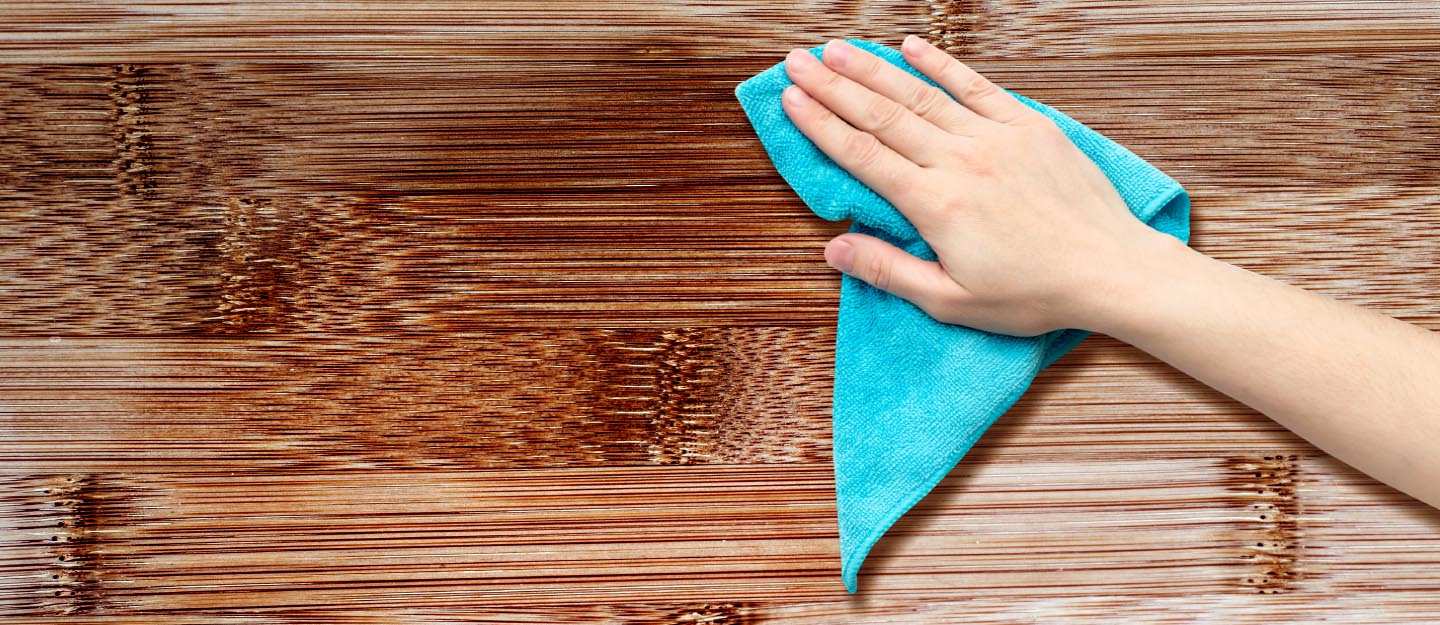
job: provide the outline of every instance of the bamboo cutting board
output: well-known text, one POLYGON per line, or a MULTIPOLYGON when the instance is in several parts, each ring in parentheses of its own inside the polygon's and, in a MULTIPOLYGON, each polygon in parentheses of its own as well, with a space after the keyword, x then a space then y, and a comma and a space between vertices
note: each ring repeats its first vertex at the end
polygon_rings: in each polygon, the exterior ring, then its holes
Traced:
POLYGON ((1003 85, 1053 105, 1130 147, 1187 185, 1196 201, 1194 246, 1217 258, 1440 330, 1440 9, 1433 2, 1035 1, 700 2, 7 2, 0 11, 0 613, 15 623, 597 623, 1425 622, 1440 619, 1440 514, 1354 472, 1261 417, 1132 348, 1098 335, 1054 365, 935 493, 895 527, 864 568, 861 595, 847 596, 839 579, 828 420, 838 279, 821 258, 822 243, 845 228, 813 218, 774 173, 730 92, 736 83, 779 60, 787 49, 845 36, 896 44, 908 32, 928 35, 1003 85))

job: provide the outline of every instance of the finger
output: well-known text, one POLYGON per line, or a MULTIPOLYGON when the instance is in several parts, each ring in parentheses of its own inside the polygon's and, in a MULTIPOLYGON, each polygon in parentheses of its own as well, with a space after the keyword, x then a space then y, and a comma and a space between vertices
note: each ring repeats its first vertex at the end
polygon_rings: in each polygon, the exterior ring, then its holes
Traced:
POLYGON ((826 45, 823 55, 824 63, 838 73, 875 92, 898 103, 938 128, 952 132, 961 132, 966 125, 974 123, 980 116, 961 105, 942 90, 919 79, 913 75, 848 42, 835 40, 826 45))
POLYGON ((833 267, 870 285, 911 302, 933 317, 943 321, 954 317, 970 296, 969 292, 946 273, 939 263, 918 258, 880 239, 862 234, 849 233, 833 239, 825 249, 826 260, 833 267))
POLYGON ((808 51, 796 49, 787 56, 786 67, 789 77, 808 94, 857 129, 868 132, 902 156, 921 165, 930 165, 941 158, 937 138, 944 132, 896 102, 878 94, 833 71, 808 51))
POLYGON ((902 53, 910 64, 935 81, 967 108, 991 120, 1007 124, 1032 119, 1037 113, 974 70, 919 37, 911 35, 902 43, 902 53))
POLYGON ((852 127, 796 85, 790 85, 782 93, 782 107, 799 130, 830 158, 866 185, 898 206, 905 204, 902 200, 913 186, 910 181, 922 172, 917 165, 901 156, 870 134, 852 127))

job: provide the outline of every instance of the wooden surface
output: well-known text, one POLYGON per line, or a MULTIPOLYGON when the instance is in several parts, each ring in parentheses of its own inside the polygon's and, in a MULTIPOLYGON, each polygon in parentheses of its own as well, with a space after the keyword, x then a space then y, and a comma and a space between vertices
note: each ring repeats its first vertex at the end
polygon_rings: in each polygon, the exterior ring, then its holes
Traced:
POLYGON ((928 34, 1004 85, 1056 106, 1132 148, 1182 181, 1195 197, 1195 246, 1220 259, 1440 330, 1440 7, 1433 2, 963 1, 957 2, 587 2, 8 2, 0 13, 0 577, 0 615, 20 623, 240 623, 1117 623, 1425 622, 1440 619, 1440 514, 1351 471, 1254 413, 1123 344, 1095 336, 1050 369, 945 482, 880 544, 862 572, 862 595, 846 596, 839 579, 828 423, 837 285, 819 250, 843 226, 814 219, 773 172, 730 91, 794 47, 848 35, 895 44, 906 33, 928 34))

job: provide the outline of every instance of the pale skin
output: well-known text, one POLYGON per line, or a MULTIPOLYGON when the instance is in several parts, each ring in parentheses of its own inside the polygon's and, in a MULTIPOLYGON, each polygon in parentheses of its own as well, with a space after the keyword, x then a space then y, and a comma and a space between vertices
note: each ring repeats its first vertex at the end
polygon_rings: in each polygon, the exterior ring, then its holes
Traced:
POLYGON ((942 86, 944 93, 844 41, 828 43, 821 62, 804 50, 791 51, 785 65, 793 83, 782 95, 783 107, 796 126, 826 154, 897 207, 936 251, 939 262, 924 261, 873 237, 850 233, 834 238, 824 250, 829 265, 913 303, 938 320, 1009 335, 1032 336, 1066 327, 1105 333, 1145 351, 1277 421, 1336 458, 1432 506, 1440 507, 1440 334, 1283 283, 1206 256, 1136 220, 1104 174, 1050 122, 959 61, 913 35, 901 45, 906 61, 942 86))

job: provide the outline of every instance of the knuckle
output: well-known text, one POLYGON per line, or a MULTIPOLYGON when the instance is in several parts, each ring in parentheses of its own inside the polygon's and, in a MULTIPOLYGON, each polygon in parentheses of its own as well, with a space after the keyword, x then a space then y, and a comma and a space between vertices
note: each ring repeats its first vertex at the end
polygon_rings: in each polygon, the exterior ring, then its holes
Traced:
POLYGON ((981 175, 988 174, 991 170, 991 162, 977 141, 960 140, 950 142, 945 151, 948 158, 972 174, 981 175))
POLYGON ((893 264, 884 254, 872 254, 864 263, 866 280, 874 287, 888 292, 893 285, 893 264))
POLYGON ((886 198, 892 202, 904 202, 908 207, 918 203, 922 207, 927 202, 919 202, 928 195, 924 191, 924 184, 922 171, 911 168, 898 168, 888 177, 886 191, 886 198))
POLYGON ((813 110, 810 114, 816 123, 824 124, 828 124, 832 123, 836 120, 837 116, 826 107, 822 106, 808 107, 813 110))
POLYGON ((1043 141, 1055 144, 1067 144, 1070 142, 1068 137, 1060 127, 1051 119, 1037 113, 1031 125, 1036 136, 1043 141))
POLYGON ((900 169, 890 175, 888 194, 896 198, 907 198, 915 194, 915 190, 923 186, 919 177, 921 171, 913 169, 900 169))
POLYGON ((945 150, 945 154, 952 159, 957 161, 966 162, 973 160, 978 150, 973 141, 952 141, 946 143, 945 150))
POLYGON ((855 55, 858 56, 851 64, 852 70, 856 78, 865 81, 874 77, 880 73, 881 67, 880 63, 877 59, 869 58, 865 55, 855 55))
POLYGON ((985 99, 991 97, 998 91, 998 87, 994 83, 977 73, 971 73, 965 78, 964 85, 962 90, 964 94, 963 98, 968 99, 985 99))
POLYGON ((951 195, 941 199, 934 203, 936 214, 944 216, 957 216, 969 212, 972 207, 969 201, 963 195, 951 195))
POLYGON ((1041 114, 1036 113, 1039 119, 1026 116, 1016 129, 1022 139, 1031 146, 1053 152, 1066 149, 1072 147, 1072 143, 1063 130, 1050 119, 1041 114))
POLYGON ((895 127, 899 122, 904 110, 896 103, 887 99, 878 98, 866 105, 864 117, 869 128, 878 129, 885 129, 895 127))
POLYGON ((881 144, 873 135, 863 132, 855 132, 846 137, 843 147, 844 153, 848 155, 854 167, 867 167, 875 165, 879 160, 881 149, 881 144))
POLYGON ((1032 111, 1035 115, 1027 115, 1026 120, 1031 123, 1025 124, 1037 132, 1036 133, 1058 135, 1063 134, 1058 125, 1051 119, 1045 116, 1032 111))
POLYGON ((818 81, 821 89, 829 91, 834 91, 840 87, 844 78, 839 74, 832 71, 823 72, 823 74, 818 81))
POLYGON ((941 92, 937 89, 928 85, 922 85, 914 89, 909 99, 913 111, 923 117, 931 117, 939 111, 943 104, 941 92))

